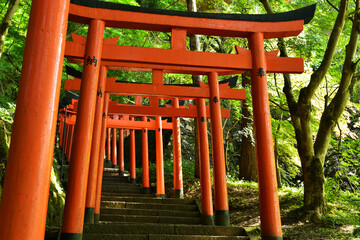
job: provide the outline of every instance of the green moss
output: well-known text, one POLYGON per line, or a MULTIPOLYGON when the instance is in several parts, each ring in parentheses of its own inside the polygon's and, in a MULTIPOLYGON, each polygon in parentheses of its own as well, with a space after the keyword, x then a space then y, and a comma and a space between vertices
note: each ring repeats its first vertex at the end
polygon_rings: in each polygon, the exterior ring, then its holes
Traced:
POLYGON ((3 121, 0 117, 0 183, 1 187, 3 183, 3 178, 5 173, 5 169, 8 155, 9 145, 10 137, 10 133, 7 129, 9 128, 6 125, 5 121, 3 121))

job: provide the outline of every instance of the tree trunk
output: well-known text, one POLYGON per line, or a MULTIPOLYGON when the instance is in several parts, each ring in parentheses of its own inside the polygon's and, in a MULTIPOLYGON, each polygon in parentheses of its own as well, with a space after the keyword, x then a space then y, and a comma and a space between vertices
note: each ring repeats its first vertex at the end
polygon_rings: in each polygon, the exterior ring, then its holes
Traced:
POLYGON ((9 27, 12 21, 12 19, 19 5, 20 1, 21 0, 10 0, 9 3, 9 5, 6 13, 1 23, 0 28, 0 58, 5 49, 5 39, 8 32, 9 27))
MULTIPOLYGON (((252 136, 246 135, 244 134, 242 137, 241 150, 241 154, 239 158, 239 179, 242 179, 252 181, 257 181, 257 169, 256 160, 255 143, 252 136)), ((252 113, 251 113, 248 105, 243 102, 242 107, 242 111, 243 117, 241 121, 241 129, 245 129, 248 128, 253 129, 253 122, 252 113)), ((250 72, 247 72, 242 75, 242 85, 245 89, 245 86, 250 84, 251 80, 250 79, 250 72)))
MULTIPOLYGON (((200 158, 200 150, 199 146, 198 127, 197 120, 198 119, 194 118, 195 139, 195 175, 194 173, 195 178, 200 178, 200 162, 199 164, 200 158)), ((190 50, 193 51, 200 51, 200 39, 198 35, 195 35, 191 34, 190 36, 189 34, 190 40, 190 50)), ((197 0, 187 0, 187 7, 188 11, 193 12, 197 12, 196 1, 197 0)), ((198 84, 201 80, 203 76, 197 75, 192 75, 193 82, 194 84, 198 84)))
MULTIPOLYGON (((277 182, 278 188, 282 188, 281 177, 280 171, 279 162, 278 144, 278 140, 275 136, 274 143, 274 152, 275 162, 276 172, 277 182)), ((281 124, 279 122, 277 130, 277 134, 279 134, 281 128, 281 124)))
MULTIPOLYGON (((352 61, 357 48, 358 36, 357 28, 358 24, 358 14, 354 14, 352 32, 349 43, 346 49, 346 55, 339 89, 331 102, 322 115, 320 124, 315 143, 314 142, 311 121, 311 117, 312 106, 311 101, 317 89, 325 77, 330 67, 342 33, 345 23, 348 18, 350 0, 341 0, 338 9, 338 14, 328 41, 326 50, 322 61, 318 69, 316 69, 312 75, 308 86, 300 90, 299 100, 296 102, 295 98, 292 92, 291 80, 289 74, 284 74, 284 90, 289 108, 298 146, 298 151, 301 161, 304 179, 304 206, 307 216, 314 220, 319 220, 324 209, 325 203, 325 195, 324 164, 325 156, 330 142, 332 130, 342 113, 349 98, 349 92, 352 86, 351 82, 356 65, 352 61)), ((278 45, 282 56, 287 56, 284 40, 279 38, 278 45)), ((260 0, 264 7, 268 13, 274 13, 270 5, 267 0, 260 0)), ((354 13, 359 11, 359 0, 357 0, 354 13)))

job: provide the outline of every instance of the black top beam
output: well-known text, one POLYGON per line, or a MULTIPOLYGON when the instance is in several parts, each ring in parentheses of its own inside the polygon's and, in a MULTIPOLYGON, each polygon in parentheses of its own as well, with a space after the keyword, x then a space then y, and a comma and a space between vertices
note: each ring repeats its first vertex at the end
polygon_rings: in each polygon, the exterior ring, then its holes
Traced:
POLYGON ((314 16, 316 7, 316 4, 306 7, 292 11, 280 13, 270 14, 230 14, 208 13, 193 12, 181 11, 168 10, 149 8, 126 5, 117 3, 105 2, 97 0, 71 0, 71 3, 84 6, 95 8, 100 8, 117 10, 139 12, 157 14, 179 16, 190 17, 203 18, 216 19, 249 21, 266 22, 278 22, 300 20, 304 20, 305 24, 309 23, 314 16))

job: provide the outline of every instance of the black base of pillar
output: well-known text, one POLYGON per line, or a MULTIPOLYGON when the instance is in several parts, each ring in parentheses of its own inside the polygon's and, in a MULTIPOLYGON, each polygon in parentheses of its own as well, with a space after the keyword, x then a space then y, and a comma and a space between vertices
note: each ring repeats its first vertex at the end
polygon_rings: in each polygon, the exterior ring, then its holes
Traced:
POLYGON ((110 160, 105 160, 105 165, 107 166, 112 165, 112 161, 110 160))
POLYGON ((166 197, 166 195, 164 194, 156 194, 156 197, 159 198, 165 199, 166 197))
POLYGON ((130 183, 132 184, 136 184, 136 178, 134 179, 135 178, 130 178, 130 183))
POLYGON ((227 210, 217 210, 219 211, 215 211, 215 224, 219 226, 230 226, 230 222, 229 211, 227 210))
POLYGON ((150 194, 150 188, 148 187, 143 187, 142 190, 143 193, 146 194, 150 194))
POLYGON ((60 240, 82 240, 82 233, 61 233, 60 238, 60 240))
POLYGON ((267 236, 269 237, 262 236, 262 238, 260 239, 265 240, 283 240, 283 237, 271 237, 267 236))
POLYGON ((182 199, 184 197, 183 190, 184 189, 175 189, 174 194, 175 192, 175 198, 179 198, 182 199))
POLYGON ((112 165, 112 168, 118 168, 118 165, 112 165))
POLYGON ((96 214, 95 212, 94 217, 94 223, 97 224, 99 223, 100 218, 100 214, 96 214))
POLYGON ((214 225, 214 217, 210 215, 202 215, 201 218, 202 225, 214 225))
POLYGON ((119 171, 119 174, 121 177, 125 175, 124 171, 119 171))
POLYGON ((94 222, 94 208, 89 208, 87 207, 85 208, 84 223, 88 223, 93 224, 94 222))

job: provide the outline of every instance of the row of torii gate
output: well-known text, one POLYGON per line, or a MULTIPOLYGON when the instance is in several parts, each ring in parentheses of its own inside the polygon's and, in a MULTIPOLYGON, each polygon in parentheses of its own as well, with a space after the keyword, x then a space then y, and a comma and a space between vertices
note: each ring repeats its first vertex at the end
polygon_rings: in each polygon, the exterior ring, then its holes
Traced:
MULTIPOLYGON (((239 74, 245 71, 251 71, 251 83, 258 172, 261 230, 263 239, 282 239, 281 224, 276 180, 266 73, 303 73, 303 60, 298 58, 277 57, 278 52, 264 52, 264 39, 296 36, 303 30, 303 24, 309 22, 314 14, 315 6, 281 14, 267 15, 213 14, 171 11, 142 8, 93 0, 33 0, 30 17, 11 143, 0 210, 0 238, 12 240, 23 239, 43 239, 45 227, 51 168, 56 128, 63 59, 65 55, 72 62, 83 64, 82 79, 67 81, 68 85, 80 90, 80 97, 76 109, 76 120, 71 147, 70 168, 63 221, 61 239, 81 239, 85 212, 91 222, 99 211, 98 206, 101 187, 105 137, 106 121, 110 124, 116 120, 106 120, 110 105, 108 99, 109 94, 150 96, 149 111, 138 112, 140 106, 117 106, 120 114, 136 116, 155 116, 155 129, 163 129, 160 116, 181 117, 182 110, 191 111, 191 108, 178 108, 176 98, 196 98, 196 117, 200 118, 199 124, 201 163, 201 192, 205 205, 202 209, 205 224, 212 223, 213 214, 217 225, 230 225, 229 219, 220 104, 221 99, 244 99, 245 91, 218 86, 218 76, 239 74), (105 27, 136 29, 154 31, 171 32, 171 49, 162 49, 122 46, 116 45, 118 39, 103 39, 105 27), (248 38, 250 50, 236 47, 237 54, 227 54, 186 51, 186 34, 197 34, 248 38), (152 71, 152 84, 119 83, 105 78, 108 70, 152 71), (208 75, 208 84, 201 84, 197 87, 188 87, 163 84, 163 73, 208 75), (209 159, 205 117, 207 117, 205 99, 209 99, 209 107, 212 139, 215 203, 215 213, 212 207, 209 159), (87 38, 73 35, 73 41, 65 41, 67 20, 89 25, 87 38), (172 106, 164 111, 158 109, 158 98, 172 98, 172 106)), ((163 172, 157 170, 157 194, 162 197, 163 172)), ((157 158, 157 169, 162 169, 161 157, 157 158)), ((161 134, 157 134, 157 142, 161 142, 161 134)), ((179 169, 176 178, 182 176, 179 169)), ((162 148, 158 147, 157 152, 161 152, 162 148)))

